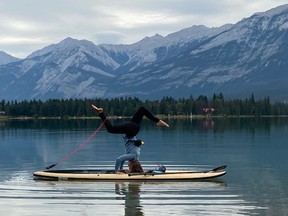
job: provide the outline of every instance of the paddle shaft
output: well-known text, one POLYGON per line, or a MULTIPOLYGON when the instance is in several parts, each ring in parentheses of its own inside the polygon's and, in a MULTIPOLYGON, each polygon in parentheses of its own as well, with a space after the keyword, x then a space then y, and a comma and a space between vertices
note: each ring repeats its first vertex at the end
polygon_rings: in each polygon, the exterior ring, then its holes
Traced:
MULTIPOLYGON (((181 171, 177 172, 171 172, 155 173, 151 172, 145 173, 146 172, 142 173, 131 173, 127 175, 131 176, 144 175, 144 176, 148 175, 152 175, 152 176, 156 175, 160 175, 177 174, 184 174, 195 173, 199 173, 196 171, 181 171)), ((220 166, 215 168, 211 170, 201 171, 201 173, 216 172, 220 172, 225 170, 227 166, 228 165, 222 165, 224 166, 220 166)))

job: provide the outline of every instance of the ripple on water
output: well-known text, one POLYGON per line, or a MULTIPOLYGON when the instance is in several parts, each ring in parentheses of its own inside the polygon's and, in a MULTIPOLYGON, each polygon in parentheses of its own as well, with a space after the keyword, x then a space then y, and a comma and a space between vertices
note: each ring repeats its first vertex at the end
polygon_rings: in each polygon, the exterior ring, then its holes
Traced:
POLYGON ((209 215, 244 215, 256 209, 260 209, 255 204, 247 202, 239 195, 228 190, 225 182, 221 181, 191 182, 68 182, 46 181, 35 181, 24 172, 20 175, 13 176, 8 180, 1 183, 0 188, 1 193, 0 198, 1 209, 0 210, 1 215, 30 215, 37 212, 37 215, 50 215, 55 214, 60 215, 91 215, 96 213, 100 215, 168 215, 209 215))

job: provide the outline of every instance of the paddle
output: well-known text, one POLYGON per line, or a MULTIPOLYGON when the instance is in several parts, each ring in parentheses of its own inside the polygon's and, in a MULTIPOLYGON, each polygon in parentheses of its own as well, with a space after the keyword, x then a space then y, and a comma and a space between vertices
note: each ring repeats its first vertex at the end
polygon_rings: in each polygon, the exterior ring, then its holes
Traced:
POLYGON ((184 174, 191 173, 200 173, 217 172, 224 171, 226 169, 227 165, 222 165, 224 166, 220 166, 215 168, 211 170, 201 171, 197 172, 199 171, 187 171, 171 172, 155 173, 151 172, 137 173, 131 173, 127 175, 129 176, 133 176, 142 175, 146 176, 147 175, 153 175, 151 176, 158 175, 162 175, 173 174, 177 174, 186 173, 184 174))

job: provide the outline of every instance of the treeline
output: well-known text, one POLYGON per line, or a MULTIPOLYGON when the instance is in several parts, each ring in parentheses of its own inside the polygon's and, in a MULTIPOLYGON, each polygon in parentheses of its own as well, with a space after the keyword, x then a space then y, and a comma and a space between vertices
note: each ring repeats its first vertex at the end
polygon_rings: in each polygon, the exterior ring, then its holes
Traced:
POLYGON ((143 101, 137 98, 123 98, 123 97, 111 99, 51 99, 46 101, 36 100, 26 100, 19 102, 15 100, 11 101, 2 100, 0 104, 0 111, 5 113, 6 116, 18 117, 22 116, 33 117, 67 117, 71 116, 82 117, 88 117, 95 116, 95 112, 91 108, 91 104, 104 108, 104 111, 111 116, 129 116, 133 115, 136 109, 142 106, 146 107, 154 113, 164 115, 201 115, 206 113, 202 110, 205 108, 214 108, 212 115, 219 115, 236 116, 245 115, 254 116, 273 115, 277 116, 282 115, 288 115, 288 104, 277 102, 279 103, 271 103, 269 97, 265 97, 264 99, 255 100, 254 95, 246 99, 240 99, 226 100, 221 92, 220 94, 214 94, 212 98, 208 98, 207 96, 200 96, 196 98, 191 97, 187 98, 175 99, 171 97, 164 97, 160 100, 147 100, 143 101))

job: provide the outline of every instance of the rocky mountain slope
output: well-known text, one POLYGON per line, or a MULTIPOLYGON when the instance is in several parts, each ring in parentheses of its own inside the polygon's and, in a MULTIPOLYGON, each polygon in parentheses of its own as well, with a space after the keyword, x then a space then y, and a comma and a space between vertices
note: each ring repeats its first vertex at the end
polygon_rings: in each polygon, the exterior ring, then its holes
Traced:
POLYGON ((31 54, 26 59, 0 63, 0 94, 2 99, 32 99, 67 98, 124 97, 128 96, 150 99, 160 98, 164 96, 181 97, 204 95, 211 95, 222 92, 226 98, 238 98, 249 97, 252 93, 257 97, 269 96, 273 101, 287 101, 288 97, 288 41, 288 5, 283 5, 265 12, 255 14, 236 23, 214 28, 210 28, 203 26, 194 26, 171 34, 164 37, 157 34, 152 37, 147 37, 137 43, 129 45, 96 45, 89 41, 67 38, 57 44, 53 44, 31 54))

